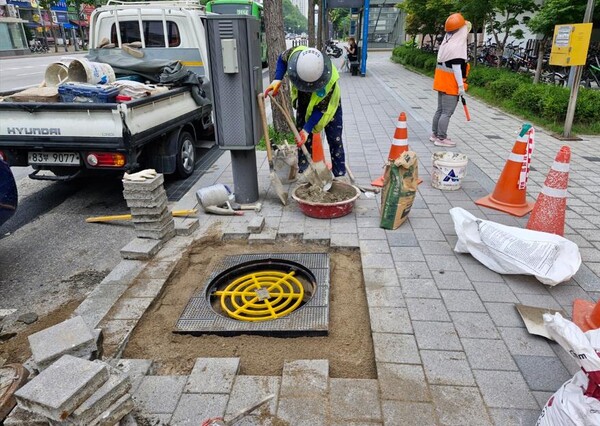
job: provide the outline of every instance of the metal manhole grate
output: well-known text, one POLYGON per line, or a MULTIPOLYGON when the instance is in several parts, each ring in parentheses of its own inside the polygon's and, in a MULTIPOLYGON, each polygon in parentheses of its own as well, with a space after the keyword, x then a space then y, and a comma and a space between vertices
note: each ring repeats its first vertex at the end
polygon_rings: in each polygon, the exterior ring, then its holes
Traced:
POLYGON ((225 257, 210 275, 202 289, 191 298, 176 324, 174 332, 199 335, 206 334, 235 335, 240 334, 259 334, 288 336, 297 335, 326 335, 328 331, 329 313, 329 255, 325 253, 272 253, 268 254, 248 254, 225 257))

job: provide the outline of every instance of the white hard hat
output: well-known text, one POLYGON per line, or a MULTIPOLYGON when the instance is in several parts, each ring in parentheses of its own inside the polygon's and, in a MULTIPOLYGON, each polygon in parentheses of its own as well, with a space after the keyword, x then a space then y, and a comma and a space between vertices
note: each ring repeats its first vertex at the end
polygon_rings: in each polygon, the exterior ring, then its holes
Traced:
POLYGON ((291 57, 288 63, 288 75, 292 83, 301 91, 317 91, 323 88, 327 83, 331 75, 331 61, 328 56, 324 55, 318 50, 314 48, 308 48, 294 53, 291 57))

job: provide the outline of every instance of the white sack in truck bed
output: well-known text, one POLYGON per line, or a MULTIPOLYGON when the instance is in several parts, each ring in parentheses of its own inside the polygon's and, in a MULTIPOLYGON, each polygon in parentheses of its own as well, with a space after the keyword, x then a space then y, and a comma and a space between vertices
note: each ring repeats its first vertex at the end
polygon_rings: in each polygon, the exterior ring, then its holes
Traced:
POLYGON ((578 246, 574 243, 558 235, 512 227, 477 218, 462 208, 451 208, 450 212, 458 238, 454 251, 461 253, 469 253, 487 267, 500 274, 518 274, 533 275, 544 284, 553 286, 569 279, 576 273, 581 264, 581 259, 578 246))

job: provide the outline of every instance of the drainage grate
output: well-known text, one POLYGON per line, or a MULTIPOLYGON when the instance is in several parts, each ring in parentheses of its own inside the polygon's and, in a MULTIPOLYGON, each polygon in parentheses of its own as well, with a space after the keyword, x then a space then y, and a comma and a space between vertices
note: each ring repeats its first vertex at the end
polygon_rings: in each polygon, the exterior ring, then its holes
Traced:
POLYGON ((489 139, 502 139, 502 137, 501 136, 493 135, 483 135, 489 139))
POLYGON ((329 255, 325 253, 273 253, 269 254, 248 254, 225 257, 209 277, 202 290, 191 298, 176 324, 174 332, 199 335, 204 334, 234 335, 243 334, 258 334, 279 336, 327 335, 329 319, 329 255))

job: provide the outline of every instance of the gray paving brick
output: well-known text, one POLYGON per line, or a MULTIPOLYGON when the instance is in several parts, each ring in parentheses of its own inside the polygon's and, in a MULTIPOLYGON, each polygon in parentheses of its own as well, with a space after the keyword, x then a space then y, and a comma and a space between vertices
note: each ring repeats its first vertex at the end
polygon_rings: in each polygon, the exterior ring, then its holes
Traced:
POLYGON ((540 414, 539 410, 504 409, 500 408, 490 408, 489 412, 494 424, 505 426, 516 426, 535 425, 540 414))
POLYGON ((578 363, 570 353, 569 353, 559 345, 554 342, 548 342, 550 346, 555 354, 561 361, 563 365, 569 373, 570 376, 572 376, 576 373, 581 370, 581 368, 578 363))
POLYGON ((266 413, 273 415, 276 413, 279 391, 281 383, 281 377, 267 376, 246 376, 238 375, 235 379, 227 406, 226 413, 228 417, 234 416, 243 410, 270 395, 275 395, 271 400, 263 405, 257 411, 264 415, 266 413))
POLYGON ((485 305, 492 319, 497 326, 506 327, 525 327, 524 323, 514 304, 502 303, 486 302, 485 305))
MULTIPOLYGON (((502 275, 495 272, 480 264, 473 264, 466 262, 461 261, 464 270, 470 280, 474 281, 499 282, 503 282, 502 275)), ((458 260, 462 260, 460 256, 458 260)))
POLYGON ((313 398, 325 396, 328 389, 329 363, 328 360, 299 360, 284 363, 280 394, 280 398, 298 398, 302 399, 308 397, 313 398))
POLYGON ((470 364, 473 369, 492 370, 510 370, 514 371, 518 370, 517 366, 514 361, 503 340, 479 339, 462 338, 461 341, 470 364))
POLYGON ((125 298, 118 301, 114 306, 110 313, 109 318, 117 320, 137 320, 141 318, 144 313, 153 301, 152 298, 125 298))
POLYGON ((330 383, 329 399, 330 407, 330 416, 338 421, 368 422, 375 421, 382 421, 382 416, 379 398, 379 389, 377 380, 331 378, 330 383))
POLYGON ((228 395, 220 394, 183 394, 180 399, 168 425, 177 426, 190 425, 198 425, 199 420, 223 416, 224 415, 228 399, 228 395))
POLYGON ((140 238, 135 238, 120 250, 121 255, 124 259, 139 260, 147 260, 152 258, 161 248, 164 244, 164 240, 156 240, 140 238))
POLYGON ((426 261, 428 265, 432 272, 439 271, 451 271, 462 272, 462 267, 454 255, 439 255, 425 255, 426 261))
POLYGON ((492 424, 486 412, 484 404, 477 388, 473 387, 445 386, 431 386, 432 396, 440 424, 447 425, 464 425, 483 426, 492 424))
POLYGON ((141 278, 158 279, 167 279, 172 273, 176 266, 176 262, 158 261, 154 261, 149 264, 143 271, 139 276, 141 278))
POLYGON ((474 281, 472 283, 480 298, 484 302, 497 302, 518 303, 519 301, 510 288, 505 283, 489 282, 480 282, 474 281))
POLYGON ((425 262, 402 262, 395 262, 395 267, 397 271, 400 278, 410 278, 414 279, 427 278, 432 278, 431 272, 425 262))
POLYGON ((403 293, 405 297, 418 298, 442 298, 436 286, 434 281, 431 279, 418 279, 402 278, 400 281, 403 293))
POLYGON ((445 241, 428 241, 420 240, 419 242, 422 252, 426 255, 454 255, 453 247, 445 241))
POLYGON ((419 426, 428 425, 432 425, 436 424, 436 417, 434 413, 434 408, 431 403, 419 402, 385 401, 382 401, 382 406, 383 416, 385 425, 419 426))
POLYGON ((137 407, 139 407, 149 414, 170 414, 174 412, 181 395, 188 376, 145 376, 133 396, 137 407))
POLYGON ((456 312, 451 312, 451 317, 458 334, 462 338, 483 338, 494 339, 499 337, 498 333, 494 324, 488 314, 480 313, 456 312))
POLYGON ((146 266, 146 262, 135 260, 123 260, 102 280, 101 285, 106 284, 116 285, 123 284, 128 284, 136 278, 146 266))
POLYGON ((98 285, 90 294, 75 310, 73 315, 80 316, 84 319, 85 323, 91 328, 96 328, 99 323, 110 310, 114 304, 128 288, 128 284, 123 284, 121 285, 98 285))
POLYGON ((423 350, 424 349, 461 351, 462 347, 456 331, 453 324, 449 322, 436 322, 414 321, 412 323, 416 339, 419 349, 423 350))
POLYGON ((159 294, 163 287, 166 281, 165 279, 140 279, 135 282, 125 293, 125 297, 134 298, 155 298, 159 294))
MULTIPOLYGON (((560 304, 550 295, 536 295, 524 294, 520 294, 517 296, 521 304, 529 306, 539 307, 560 310, 562 309, 560 304)), ((567 305, 571 305, 570 303, 567 305)))
POLYGON ((331 233, 330 239, 330 243, 332 247, 359 247, 359 239, 357 234, 341 233, 331 233))
POLYGON ((370 228, 358 227, 358 235, 360 240, 386 240, 386 234, 384 229, 380 228, 370 228))
POLYGON ((484 306, 479 298, 478 294, 474 291, 462 290, 442 290, 441 294, 448 311, 467 312, 484 312, 486 311, 484 306))
POLYGON ((327 416, 328 406, 327 399, 314 397, 296 398, 287 397, 281 398, 279 404, 277 412, 277 416, 279 420, 291 425, 301 425, 305 426, 314 425, 323 425, 327 424, 327 416))
POLYGON ((489 407, 508 408, 537 409, 538 405, 522 376, 520 372, 499 371, 485 370, 473 370, 474 375, 485 402, 489 407))
POLYGON ((504 280, 515 294, 525 294, 548 295, 548 288, 532 276, 518 275, 505 275, 504 280))
POLYGON ((446 308, 441 299, 406 298, 407 305, 410 315, 411 321, 451 321, 446 308))
POLYGON ((371 329, 373 332, 390 333, 397 333, 412 334, 413 331, 407 309, 395 307, 390 308, 378 307, 370 307, 369 312, 371 323, 371 329))
POLYGON ((542 391, 555 391, 560 388, 565 381, 569 380, 572 376, 565 368, 559 358, 555 357, 527 356, 518 355, 514 358, 525 379, 531 390, 542 391))
POLYGON ((79 315, 50 327, 29 335, 28 339, 34 361, 40 369, 44 369, 64 354, 68 354, 78 357, 88 357, 93 352, 97 350, 96 341, 95 337, 88 326, 79 315))
POLYGON ((465 353, 461 352, 443 351, 421 350, 420 353, 423 363, 424 370, 430 385, 446 385, 473 386, 475 383, 465 353))
POLYGON ((228 394, 231 390, 235 376, 239 369, 239 358, 197 358, 191 373, 188 378, 184 391, 186 393, 219 393, 228 394))
POLYGON ((63 420, 95 392, 99 389, 109 376, 107 365, 101 362, 92 362, 68 355, 64 355, 59 359, 15 392, 14 395, 20 407, 57 421, 63 420))
POLYGON ((363 268, 363 276, 365 283, 365 287, 375 288, 379 288, 383 286, 388 286, 399 287, 399 282, 397 274, 395 269, 387 268, 363 268))
POLYGON ((131 393, 135 393, 144 377, 148 374, 153 374, 152 367, 153 361, 145 359, 111 359, 109 364, 127 374, 131 383, 131 393))
POLYGON ((394 247, 390 247, 392 257, 395 262, 425 262, 425 258, 422 252, 418 248, 414 247, 409 248, 403 247, 394 247))
POLYGON ((361 254, 391 254, 390 247, 385 242, 378 240, 364 240, 360 242, 360 246, 361 254))
POLYGON ((577 272, 573 278, 584 290, 589 291, 600 291, 600 272, 598 271, 594 272, 594 271, 584 264, 582 264, 577 272))
POLYGON ((394 268, 394 263, 391 254, 387 253, 361 253, 362 267, 365 268, 394 268))
POLYGON ((439 289, 455 289, 472 290, 473 288, 469 279, 464 272, 447 271, 442 274, 438 273, 432 274, 438 288, 439 289))
POLYGON ((571 305, 574 299, 581 298, 586 299, 589 295, 578 285, 563 285, 567 283, 561 283, 563 284, 549 288, 548 291, 555 300, 562 305, 571 305))
POLYGON ((520 328, 500 327, 498 330, 512 355, 546 356, 553 356, 555 355, 552 349, 547 342, 545 338, 538 336, 529 334, 526 329, 520 328))
POLYGON ((399 287, 381 287, 377 288, 371 287, 366 287, 366 294, 369 307, 407 307, 402 293, 402 289, 399 287))
POLYGON ((536 391, 532 391, 532 393, 537 401, 540 408, 541 409, 543 409, 551 397, 553 396, 554 392, 536 391))
POLYGON ((418 247, 419 243, 417 237, 412 233, 388 233, 387 238, 388 242, 391 247, 418 247))
POLYGON ((396 334, 374 333, 372 334, 374 346, 376 362, 406 363, 407 364, 420 364, 421 361, 414 336, 405 334, 396 334))
POLYGON ((381 393, 381 399, 386 400, 419 401, 425 402, 431 401, 431 398, 428 386, 422 366, 416 365, 389 363, 382 362, 377 364, 378 380, 381 393))
POLYGON ((414 233, 419 241, 445 241, 445 237, 443 232, 438 228, 431 229, 420 229, 414 233))

